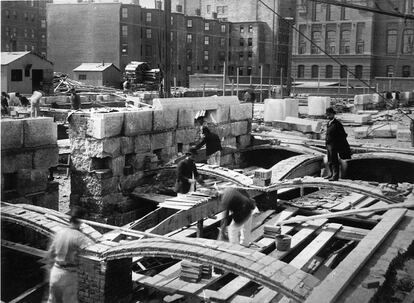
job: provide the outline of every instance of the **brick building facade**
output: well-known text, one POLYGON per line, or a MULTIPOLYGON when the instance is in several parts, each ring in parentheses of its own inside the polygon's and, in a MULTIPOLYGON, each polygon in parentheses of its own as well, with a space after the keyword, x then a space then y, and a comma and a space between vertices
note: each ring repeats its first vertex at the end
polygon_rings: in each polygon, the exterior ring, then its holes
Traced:
POLYGON ((46 4, 51 0, 41 1, 29 0, 31 1, 1 1, 1 52, 31 51, 41 55, 46 56, 47 41, 46 24, 46 4))

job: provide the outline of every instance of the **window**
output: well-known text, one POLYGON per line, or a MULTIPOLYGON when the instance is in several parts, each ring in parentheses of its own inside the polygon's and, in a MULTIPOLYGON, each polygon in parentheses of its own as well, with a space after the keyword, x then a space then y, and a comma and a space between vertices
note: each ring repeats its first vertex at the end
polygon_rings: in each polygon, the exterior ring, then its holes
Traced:
POLYGON ((123 37, 127 37, 128 35, 128 27, 127 25, 123 25, 122 28, 122 35, 123 37))
POLYGON ((23 77, 23 73, 21 69, 12 69, 11 72, 11 81, 15 82, 22 81, 23 77))
POLYGON ((8 27, 5 28, 5 33, 6 37, 10 36, 10 28, 8 27))
POLYGON ((128 8, 124 8, 126 7, 122 8, 122 18, 128 18, 128 8))
POLYGON ((240 33, 244 33, 244 27, 242 26, 240 26, 240 33))
POLYGON ((253 45, 252 38, 248 38, 248 46, 252 47, 251 46, 253 45))
POLYGON ((240 38, 239 42, 239 46, 244 46, 244 39, 242 38, 240 38))
POLYGON ((350 52, 350 41, 351 31, 349 30, 343 30, 341 31, 340 44, 340 54, 349 54, 350 52))
POLYGON ((409 54, 413 52, 414 48, 414 30, 412 29, 405 29, 403 33, 403 40, 402 53, 407 54, 409 54))
POLYGON ((312 2, 312 21, 321 21, 322 13, 322 3, 312 2))
POLYGON ((333 21, 332 18, 332 7, 329 3, 326 7, 326 21, 333 21))
POLYGON ((363 75, 363 66, 361 65, 356 65, 355 68, 355 78, 358 79, 362 79, 363 75))
POLYGON ((192 26, 192 19, 188 19, 190 20, 187 20, 187 28, 192 28, 193 24, 192 26))
POLYGON ((393 30, 393 29, 387 31, 387 53, 396 53, 397 49, 397 30, 393 30))
POLYGON ((209 31, 210 27, 210 24, 207 22, 205 22, 204 27, 205 31, 209 31))
POLYGON ((174 16, 171 16, 171 25, 174 25, 174 16))
POLYGON ((225 52, 224 51, 220 51, 218 54, 219 59, 220 61, 224 61, 226 56, 225 57, 225 52))
POLYGON ((333 76, 333 66, 331 65, 327 65, 325 71, 325 78, 332 78, 333 76))
POLYGON ((187 38, 186 39, 187 43, 192 43, 192 34, 187 34, 187 38))
POLYGON ((183 7, 181 6, 183 5, 177 5, 176 8, 177 13, 178 12, 182 12, 183 7))
POLYGON ((348 67, 345 65, 341 65, 340 68, 340 78, 347 78, 348 72, 347 73, 348 67))
POLYGON ((252 33, 253 31, 253 25, 249 25, 248 30, 249 33, 252 33))
POLYGON ((35 50, 35 46, 33 44, 31 47, 31 51, 34 51, 35 50))
POLYGON ((28 20, 28 14, 26 11, 24 14, 24 18, 27 22, 28 20))
POLYGON ((170 41, 174 41, 174 32, 171 31, 170 34, 170 41))
POLYGON ((341 7, 341 20, 349 20, 350 18, 350 10, 349 8, 341 7))
POLYGON ((300 25, 299 26, 299 31, 298 48, 298 53, 300 54, 304 54, 306 51, 306 42, 305 38, 306 34, 306 25, 302 25, 304 24, 300 25))
POLYGON ((10 14, 9 10, 5 10, 5 14, 6 18, 10 18, 10 14))
POLYGON ((319 31, 313 31, 312 34, 312 40, 314 44, 312 46, 311 50, 311 54, 319 54, 320 52, 319 48, 317 47, 321 47, 322 38, 321 36, 321 32, 319 31))
POLYGON ((35 17, 34 14, 31 14, 31 20, 32 22, 35 21, 35 17))
POLYGON ((186 54, 187 61, 188 60, 192 60, 192 50, 191 49, 187 49, 186 54))
POLYGON ((7 52, 10 51, 10 47, 9 44, 5 44, 7 45, 5 47, 7 52))
POLYGON ((404 65, 402 68, 402 77, 410 77, 410 66, 408 65, 404 65))
POLYGON ((326 45, 325 49, 328 54, 333 54, 335 53, 336 45, 336 31, 330 30, 326 32, 326 45))
POLYGON ((14 9, 13 12, 12 12, 15 20, 16 18, 17 20, 17 13, 14 9))
POLYGON ((211 5, 207 5, 206 8, 207 13, 210 14, 211 12, 211 5))
POLYGON ((35 30, 33 29, 31 29, 31 38, 35 38, 35 30))
POLYGON ((205 45, 209 45, 209 36, 205 36, 204 39, 204 43, 205 45))
POLYGON ((386 77, 393 77, 394 75, 394 66, 392 65, 388 65, 386 68, 386 77))
POLYGON ((251 52, 250 50, 248 53, 248 60, 252 60, 253 54, 252 50, 251 52))
POLYGON ((247 74, 248 76, 252 75, 252 66, 248 66, 247 69, 247 74))
POLYGON ((152 30, 147 28, 146 31, 146 38, 151 39, 152 37, 152 30))
POLYGON ((305 66, 303 65, 298 65, 297 74, 297 78, 304 78, 304 74, 305 66))
POLYGON ((151 12, 147 12, 146 15, 146 22, 151 22, 152 20, 152 16, 151 12))
POLYGON ((41 21, 41 28, 46 28, 46 21, 47 20, 43 19, 41 21))
POLYGON ((209 71, 209 67, 207 66, 203 66, 203 71, 204 73, 208 73, 209 71))
POLYGON ((191 72, 192 70, 192 69, 191 65, 188 65, 187 68, 187 72, 191 72))
POLYGON ((152 46, 150 45, 146 45, 145 48, 145 54, 147 57, 151 57, 153 54, 152 50, 152 46))
POLYGON ((356 39, 356 52, 357 54, 361 54, 364 53, 364 49, 365 23, 359 23, 357 24, 356 39))
POLYGON ((242 52, 241 50, 239 53, 239 59, 242 60, 243 60, 244 54, 243 50, 242 52))
POLYGON ((208 50, 205 50, 204 53, 204 59, 205 61, 209 60, 209 54, 208 50))
POLYGON ((86 80, 87 79, 86 74, 79 74, 78 76, 78 80, 86 80))
POLYGON ((222 24, 224 25, 221 25, 221 32, 224 33, 226 32, 226 25, 222 24))
POLYGON ((128 53, 128 44, 122 44, 121 49, 121 54, 123 55, 127 55, 128 53))
POLYGON ((220 38, 220 46, 223 47, 225 46, 225 38, 220 38))
POLYGON ((28 31, 26 27, 24 30, 24 37, 27 38, 28 36, 28 31))
POLYGON ((28 51, 28 45, 25 44, 24 46, 24 50, 27 51, 28 51))
POLYGON ((239 76, 243 76, 243 67, 239 67, 238 70, 238 74, 239 76))
POLYGON ((311 70, 311 77, 314 78, 319 78, 319 66, 317 65, 312 65, 311 70))

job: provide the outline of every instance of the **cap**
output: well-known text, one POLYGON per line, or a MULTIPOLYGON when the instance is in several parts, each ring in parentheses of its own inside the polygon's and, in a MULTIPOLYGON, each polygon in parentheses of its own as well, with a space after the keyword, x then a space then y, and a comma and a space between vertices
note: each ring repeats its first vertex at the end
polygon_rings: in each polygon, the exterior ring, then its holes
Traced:
POLYGON ((336 114, 335 110, 331 107, 328 107, 326 110, 326 114, 336 114))

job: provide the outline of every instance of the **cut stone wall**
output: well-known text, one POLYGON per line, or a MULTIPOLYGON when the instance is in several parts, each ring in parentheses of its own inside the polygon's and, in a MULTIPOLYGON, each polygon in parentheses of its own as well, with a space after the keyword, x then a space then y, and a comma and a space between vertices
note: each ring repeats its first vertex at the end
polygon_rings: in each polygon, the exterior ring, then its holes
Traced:
POLYGON ((57 142, 57 125, 53 122, 53 118, 43 117, 39 118, 15 119, 1 119, 1 183, 2 201, 13 203, 24 203, 36 205, 54 209, 58 209, 58 182, 49 181, 49 169, 57 166, 59 153, 57 142))
POLYGON ((143 183, 144 170, 157 168, 176 158, 179 152, 186 152, 190 146, 200 140, 200 125, 194 121, 198 111, 205 111, 208 126, 220 136, 225 153, 222 159, 222 166, 234 165, 236 158, 232 155, 237 152, 236 148, 245 148, 251 143, 250 134, 252 114, 252 104, 242 104, 234 97, 213 97, 209 98, 154 99, 154 109, 138 109, 134 111, 124 111, 101 113, 74 113, 70 119, 69 137, 71 144, 71 204, 80 205, 88 209, 90 218, 116 225, 123 225, 137 218, 143 212, 142 205, 131 200, 127 194, 143 183))

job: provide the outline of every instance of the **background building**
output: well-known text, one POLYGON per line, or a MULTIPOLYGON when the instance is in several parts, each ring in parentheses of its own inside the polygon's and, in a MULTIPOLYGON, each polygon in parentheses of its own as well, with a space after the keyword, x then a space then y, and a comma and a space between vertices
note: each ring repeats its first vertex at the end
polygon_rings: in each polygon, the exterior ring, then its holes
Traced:
POLYGON ((121 72, 114 64, 110 63, 84 63, 77 67, 73 71, 75 80, 78 80, 88 85, 101 86, 108 86, 113 87, 119 89, 121 86, 121 72))

